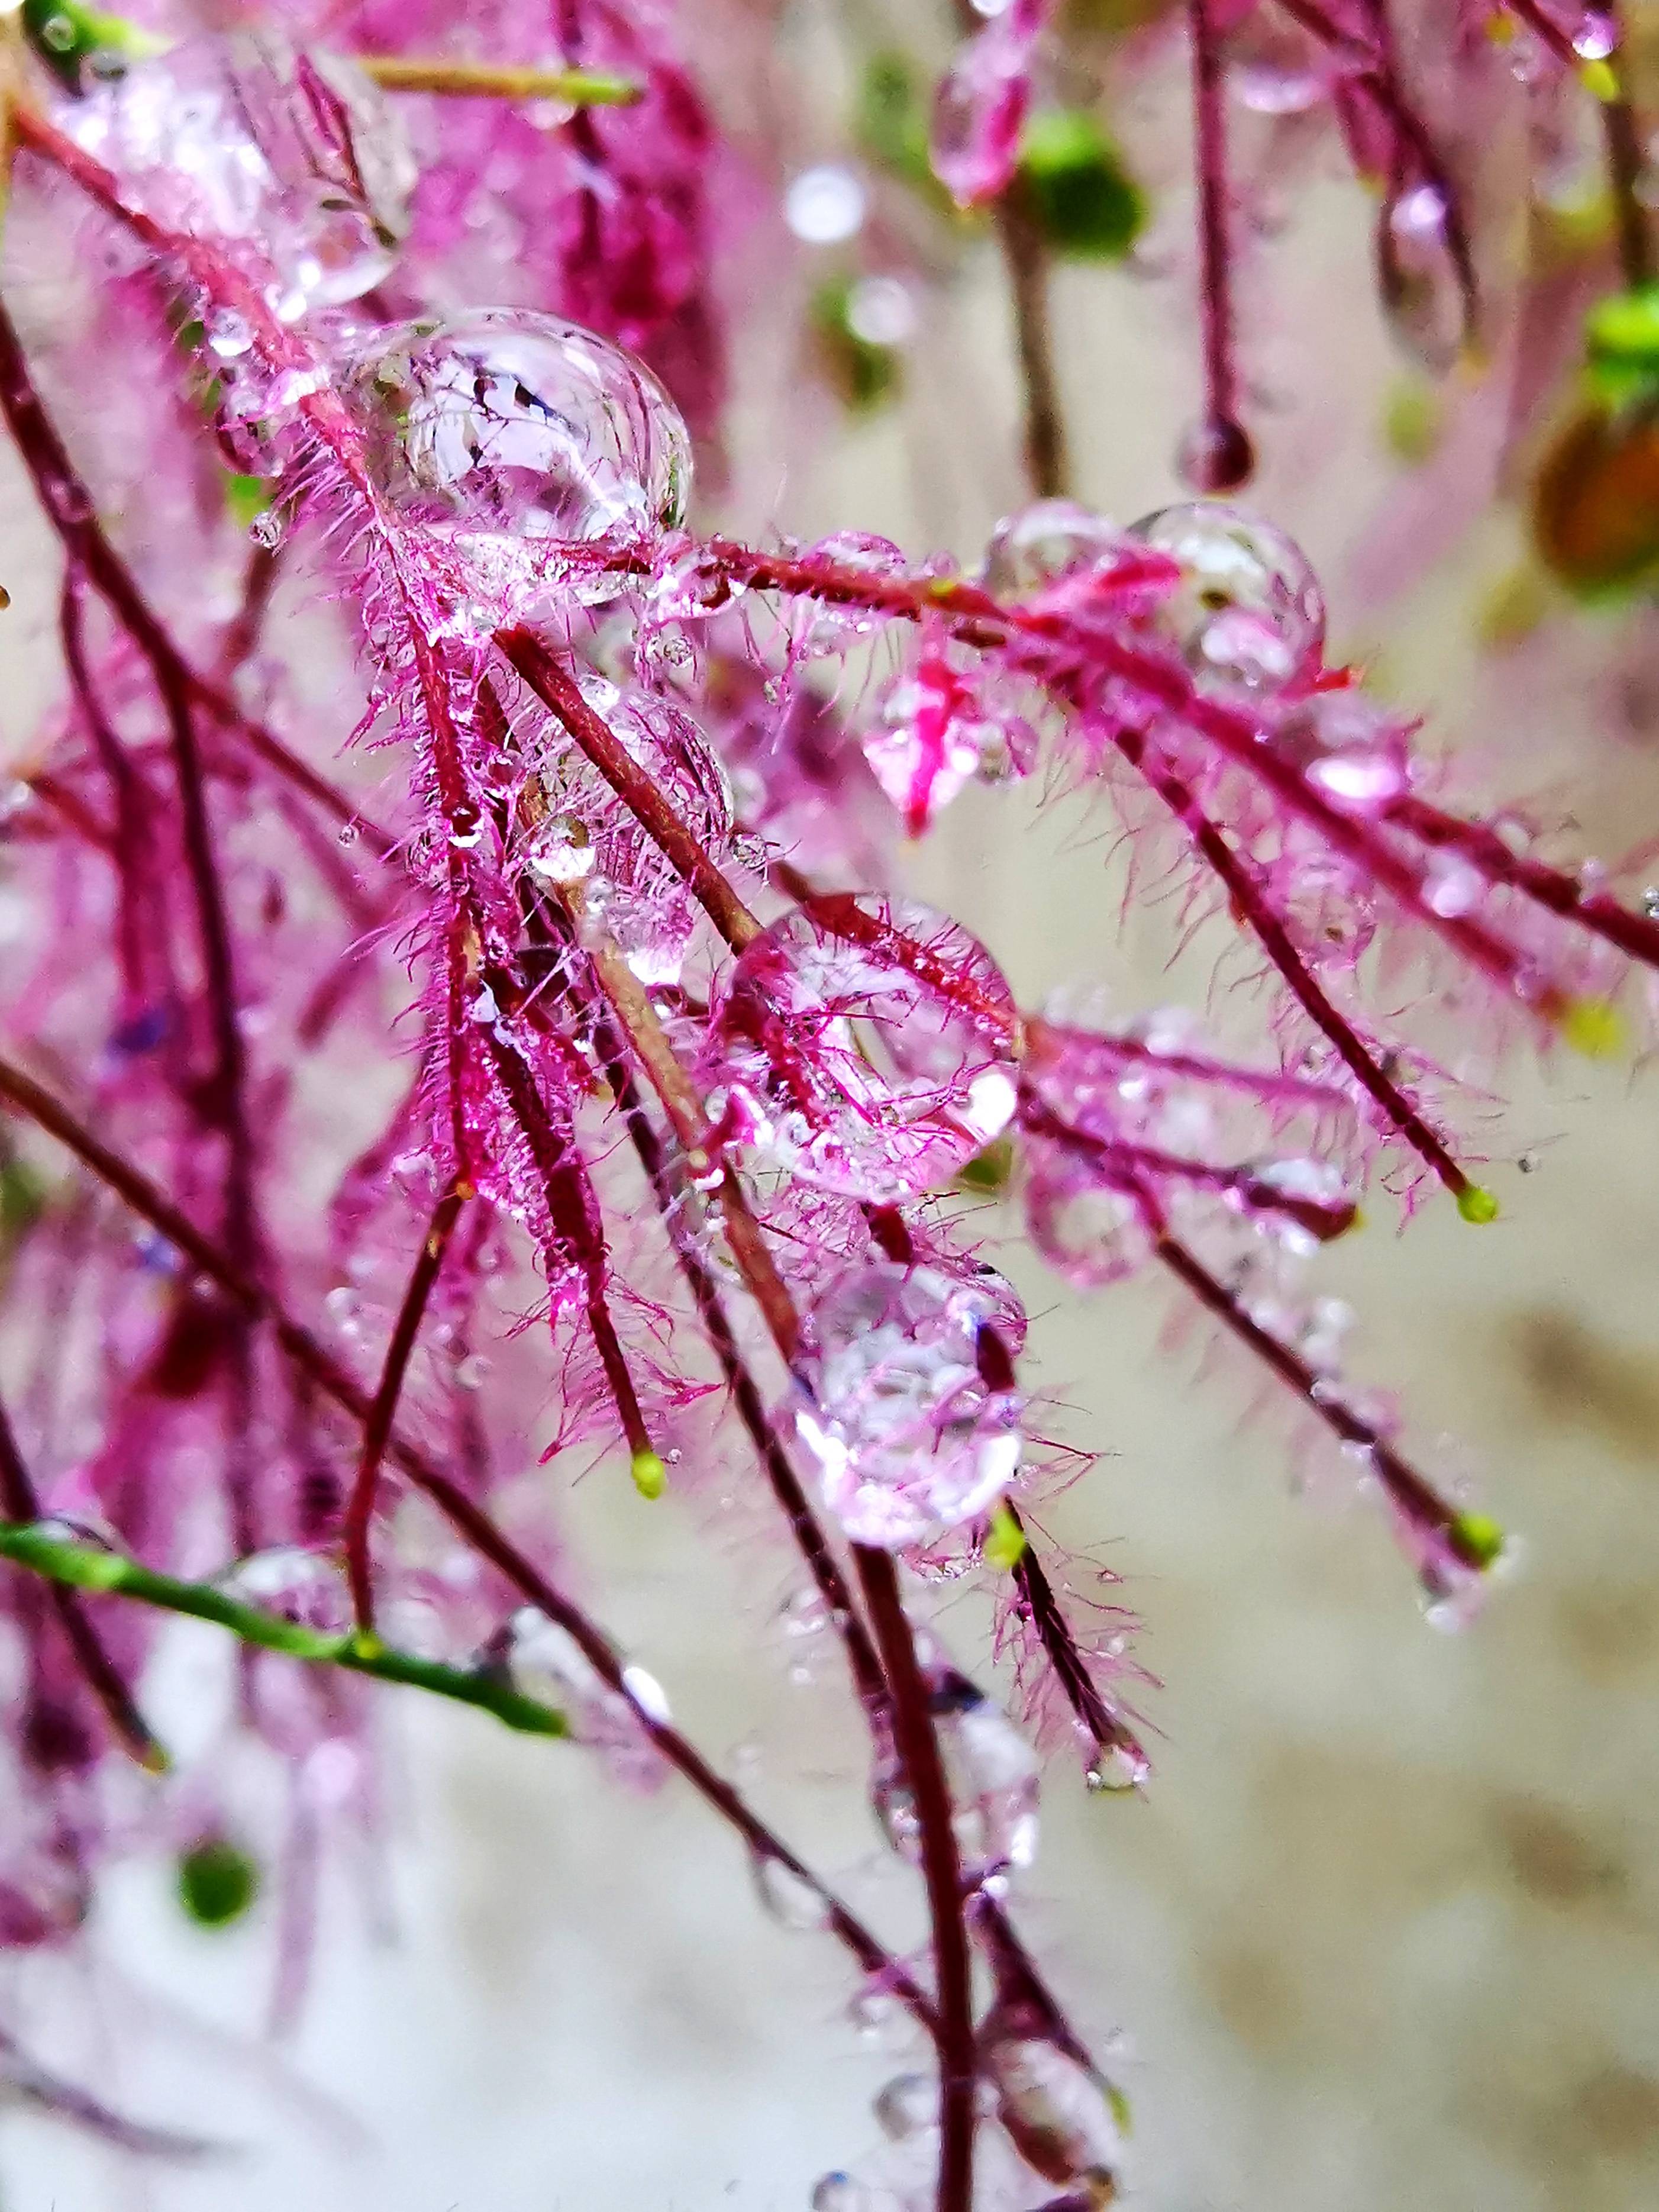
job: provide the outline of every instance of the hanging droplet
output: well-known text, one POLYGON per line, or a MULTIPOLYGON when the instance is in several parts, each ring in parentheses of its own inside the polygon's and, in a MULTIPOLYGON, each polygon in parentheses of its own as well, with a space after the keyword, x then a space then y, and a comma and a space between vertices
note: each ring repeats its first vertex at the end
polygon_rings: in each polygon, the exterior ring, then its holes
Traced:
POLYGON ((878 1204, 943 1185, 1007 1125, 1017 1101, 1012 1074, 1016 1018, 1011 993, 984 947, 951 921, 911 902, 843 895, 814 899, 785 915, 740 955, 710 1026, 701 1074, 727 1139, 765 1149, 805 1182, 878 1204))
POLYGON ((1184 480, 1195 489, 1209 495, 1228 494, 1242 489, 1255 474, 1255 457, 1252 441, 1242 425, 1230 417, 1207 417, 1192 428, 1182 442, 1178 456, 1178 467, 1184 480))
POLYGON ((1024 1323, 1011 1289, 999 1279, 954 1279, 933 1268, 879 1261, 848 1268, 823 1291, 805 1316, 795 1370, 802 1395, 796 1413, 797 1431, 818 1462, 825 1504, 854 1541, 894 1548, 988 1512, 1012 1477, 1020 1462, 1022 1401, 1013 1390, 988 1387, 981 1372, 980 1332, 989 1323, 1017 1347, 1024 1323))
POLYGON ((906 2072, 891 2078, 878 2093, 872 2106, 874 2116, 884 2133, 895 2142, 908 2142, 938 2125, 939 2097, 937 2077, 922 2072, 906 2072))
POLYGON ((1451 209, 1441 187, 1425 180, 1403 191, 1386 203, 1378 220, 1376 245, 1377 270, 1383 306, 1391 330, 1407 353, 1438 374, 1450 368, 1468 336, 1468 307, 1453 245, 1451 209))
POLYGON ((1151 1762, 1139 1746, 1125 1741, 1099 1747, 1085 1772, 1085 1787, 1092 1794, 1121 1794, 1143 1788, 1151 1776, 1151 1762))
POLYGON ((1067 1156, 1060 1147, 1033 1141, 1028 1144, 1024 1198, 1031 1239, 1048 1262, 1070 1284, 1090 1290, 1122 1280, 1139 1271, 1150 1255, 1152 1236, 1133 1195, 1093 1177, 1087 1166, 1067 1156))
MULTIPOLYGON (((380 495, 413 524, 448 535, 504 577, 552 545, 580 544, 618 533, 635 540, 682 524, 691 489, 691 447, 684 422, 653 375, 616 345, 576 325, 530 309, 499 308, 416 321, 380 331, 343 362, 337 380, 364 428, 368 466, 380 495)), ((593 571, 591 592, 605 595, 615 587, 593 571)))
POLYGON ((311 307, 354 301, 385 279, 406 228, 416 171, 401 125, 377 88, 350 62, 333 54, 296 49, 277 33, 200 33, 96 80, 53 113, 58 128, 116 174, 125 199, 159 223, 198 237, 247 241, 271 261, 283 289, 276 310, 289 319, 311 307))
POLYGON ((764 1911, 780 1925, 791 1929, 806 1931, 819 1929, 827 1925, 830 1907, 819 1892, 787 1864, 769 1851, 757 1851, 751 1856, 751 1871, 757 1896, 764 1911))
POLYGON ((1242 510, 1204 501, 1165 508, 1133 526, 1134 534, 1178 562, 1184 582, 1161 601, 1152 626, 1173 642, 1201 688, 1220 691, 1273 691, 1317 667, 1324 641, 1325 606, 1316 578, 1298 547, 1274 526, 1242 510))
MULTIPOLYGON (((992 2031, 987 2037, 983 2053, 985 2069, 996 2089, 998 2117, 1024 2160, 1041 2177, 1052 2183, 1096 2185, 1109 2191, 1121 2166, 1124 2149, 1121 2102, 1103 2080, 1047 2037, 992 2031)), ((1104 2204, 1113 2200, 1108 2193, 1097 2200, 1104 2204)))

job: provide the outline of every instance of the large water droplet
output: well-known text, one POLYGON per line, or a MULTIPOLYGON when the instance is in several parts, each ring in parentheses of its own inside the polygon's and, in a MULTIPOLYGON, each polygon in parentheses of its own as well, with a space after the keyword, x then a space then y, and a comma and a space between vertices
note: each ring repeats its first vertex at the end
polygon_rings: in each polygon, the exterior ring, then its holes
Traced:
POLYGON ((284 290, 275 304, 285 317, 358 298, 386 276, 404 231, 416 172, 402 129, 378 90, 353 64, 332 54, 296 49, 277 33, 199 34, 90 85, 83 97, 62 104, 54 118, 65 133, 117 174, 125 198, 161 223, 197 236, 250 241, 271 260, 284 290))
MULTIPOLYGON (((690 436, 678 410, 651 373, 616 345, 576 325, 532 310, 500 308, 415 321, 380 331, 343 364, 337 380, 364 427, 370 469, 380 494, 410 521, 453 538, 477 559, 493 557, 507 571, 515 550, 523 565, 540 551, 621 534, 632 541, 682 524, 689 501, 692 467, 690 436)), ((611 591, 595 572, 592 595, 611 591)))
POLYGON ((1007 984, 982 946, 955 924, 919 904, 872 896, 817 898, 789 912, 745 950, 733 968, 710 1031, 702 1071, 728 1138, 762 1147, 811 1184, 883 1204, 941 1185, 1006 1126, 1016 1103, 1012 1075, 1016 1016, 1007 984))
POLYGON ((996 2087, 998 2116, 1026 2163, 1049 2182, 1109 2185, 1121 2167, 1124 2148, 1120 2103, 1106 2082, 1049 2039, 1015 2033, 989 2036, 983 2053, 986 2070, 996 2087))
POLYGON ((796 1414, 798 1431, 819 1463, 825 1504, 855 1541, 894 1548, 985 1513, 1002 1492, 1020 1463, 1022 1401, 1013 1391, 988 1386, 981 1372, 981 1331, 989 1324, 1016 1347, 1024 1326, 1012 1290, 997 1277, 957 1280, 932 1267, 879 1261, 850 1268, 828 1285, 805 1315, 795 1369, 802 1394, 796 1414))
POLYGON ((938 2081, 933 2075, 912 2070, 892 2077, 877 2094, 872 2105, 873 2114, 884 2134, 895 2142, 907 2142, 938 2125, 939 2095, 938 2081))
POLYGON ((1133 533, 1176 562, 1182 573, 1182 585, 1161 600, 1153 626, 1176 645, 1194 679, 1206 690, 1273 691, 1316 667, 1324 641, 1326 607, 1311 568, 1296 544, 1275 526, 1241 510, 1207 501, 1168 507, 1134 524, 1133 533))

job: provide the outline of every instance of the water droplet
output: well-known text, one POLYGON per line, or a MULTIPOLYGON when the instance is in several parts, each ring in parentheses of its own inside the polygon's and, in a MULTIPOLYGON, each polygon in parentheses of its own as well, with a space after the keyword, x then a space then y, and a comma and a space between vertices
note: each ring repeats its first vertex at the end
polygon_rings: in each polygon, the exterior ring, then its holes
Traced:
MULTIPOLYGON (((249 241, 276 269, 281 302, 296 313, 356 299, 380 282, 393 265, 395 244, 404 234, 416 173, 401 125, 381 94, 352 63, 333 54, 297 49, 276 33, 192 35, 157 57, 134 61, 58 107, 53 119, 76 143, 116 173, 127 199, 162 225, 199 236, 249 241)), ((209 343, 229 358, 246 348, 220 348, 210 327, 209 343)))
POLYGON ((331 1634, 344 1632, 350 1626, 352 1615, 348 1589, 341 1570, 330 1557, 297 1547, 280 1547, 250 1554, 217 1577, 218 1587, 240 1601, 300 1626, 331 1634))
POLYGON ((846 326, 854 337, 870 345, 888 348, 902 346, 915 334, 919 316, 914 289, 899 279, 889 276, 870 276, 860 280, 848 289, 845 309, 846 326))
POLYGON ((985 672, 959 672, 942 653, 925 652, 913 672, 900 678, 884 698, 878 723, 863 740, 864 754, 881 788, 901 814, 908 835, 920 837, 945 806, 975 775, 989 781, 1029 772, 1037 750, 1035 734, 1020 718, 986 709, 975 686, 985 672))
POLYGON ((1313 572, 1296 544, 1274 526, 1240 509, 1205 501, 1166 508, 1133 525, 1133 533, 1179 563, 1183 584, 1162 599, 1152 625, 1175 645, 1201 689, 1220 691, 1272 691, 1317 666, 1324 640, 1326 608, 1313 572))
POLYGON ((1122 558, 1126 534, 1108 520, 1072 501, 1058 498, 1039 501, 999 522, 989 543, 981 574, 986 590, 995 598, 1012 604, 1029 599, 1058 580, 1082 572, 1109 570, 1122 558))
POLYGON ((884 2134, 895 2142, 908 2142, 938 2125, 939 2096, 938 2081, 933 2075, 920 2072, 906 2072, 891 2078, 876 2094, 872 2106, 873 2115, 884 2134))
POLYGON ((800 173, 791 181, 785 196, 785 218, 792 233, 806 243, 820 245, 841 243, 853 237, 864 222, 867 198, 863 183, 850 169, 836 165, 821 165, 800 173))
POLYGON ((824 2174, 815 2185, 810 2200, 811 2212, 898 2212, 897 2202, 887 2191, 874 2188, 844 2171, 839 2170, 824 2174))
POLYGON ((1316 692, 1297 702, 1275 726, 1273 749, 1297 766, 1321 794, 1345 811, 1364 814, 1380 812, 1408 792, 1411 760, 1406 732, 1398 718, 1352 690, 1316 692))
POLYGON ((210 349, 222 359, 234 359, 246 353, 253 343, 252 328, 245 317, 228 307, 210 308, 204 322, 204 331, 210 349))
POLYGON ((641 1666, 631 1664, 623 1668, 622 1679, 623 1689, 636 1708, 647 1720, 665 1726, 672 1721, 672 1711, 666 1694, 654 1676, 641 1666))
POLYGON ((1178 466, 1183 479, 1195 489, 1208 494, 1228 494, 1243 488, 1255 472, 1255 456, 1252 441, 1242 425, 1231 418, 1210 417, 1195 425, 1182 440, 1178 456, 1178 466))
POLYGON ((1045 2180, 1059 2184, 1098 2181, 1109 2185, 1121 2167, 1124 2149, 1121 2101, 1103 2080, 1047 2038, 1015 2033, 998 2034, 994 2032, 985 2039, 985 2064, 997 2094, 997 2115, 1024 2161, 1045 2180))
POLYGON ((830 1906, 817 1890, 786 1863, 769 1852, 756 1852, 751 1858, 751 1872, 761 1905, 769 1916, 784 1928, 803 1931, 820 1929, 827 1924, 830 1906))
MULTIPOLYGON (((338 382, 364 428, 369 469, 383 497, 415 524, 447 535, 483 569, 483 580, 498 590, 534 586, 551 550, 620 533, 632 540, 681 525, 690 495, 692 451, 684 421, 653 374, 615 344, 574 325, 529 309, 492 309, 383 329, 341 365, 338 382)), ((587 596, 608 597, 618 586, 592 562, 576 566, 587 596)))
POLYGON ((1151 1762, 1139 1747, 1124 1741, 1101 1747, 1085 1771, 1085 1786, 1091 1794, 1121 1794, 1142 1788, 1150 1778, 1151 1762))
POLYGON ((1445 372, 1455 358, 1465 335, 1467 308, 1453 248, 1450 208, 1442 190, 1425 181, 1402 191, 1384 205, 1376 231, 1377 266, 1384 307, 1392 331, 1407 352, 1437 374, 1445 372))
POLYGON ((1008 986, 981 945, 952 922, 917 904, 872 896, 820 897, 790 911, 746 949, 732 969, 709 1030, 701 1069, 706 1089, 721 1092, 726 1136, 764 1150, 806 1182, 881 1204, 943 1185, 1006 1126, 1017 1102, 1012 1072, 1016 1018, 1008 986))
POLYGON ((273 549, 280 543, 284 532, 284 519, 277 508, 267 507, 252 518, 248 526, 248 534, 258 544, 268 550, 273 549))
POLYGON ((562 884, 578 883, 592 872, 597 857, 586 825, 574 816, 562 813, 546 817, 526 848, 526 858, 531 868, 550 881, 562 884))
POLYGON ((1130 1194, 1091 1178, 1090 1171, 1056 1146, 1033 1140, 1028 1146, 1025 1196, 1030 1235, 1045 1260, 1067 1281, 1080 1288, 1097 1288, 1128 1278, 1144 1266, 1152 1249, 1152 1236, 1139 1207, 1130 1194))
POLYGON ((853 1267, 827 1285, 805 1315, 795 1368, 801 1394, 796 1413, 797 1431, 817 1461, 826 1505, 855 1541, 895 1547, 986 1513, 1006 1487, 1020 1462, 1022 1401, 1012 1390, 988 1388, 981 1373, 980 1334, 988 1322, 1015 1349, 1023 1337, 1024 1318, 1006 1284, 955 1279, 933 1268, 883 1261, 853 1267))
POLYGON ((1012 7, 965 46, 937 85, 929 149, 933 171, 959 205, 965 208, 993 200, 1006 188, 1015 172, 1021 135, 1030 105, 1030 48, 1046 12, 1012 7))

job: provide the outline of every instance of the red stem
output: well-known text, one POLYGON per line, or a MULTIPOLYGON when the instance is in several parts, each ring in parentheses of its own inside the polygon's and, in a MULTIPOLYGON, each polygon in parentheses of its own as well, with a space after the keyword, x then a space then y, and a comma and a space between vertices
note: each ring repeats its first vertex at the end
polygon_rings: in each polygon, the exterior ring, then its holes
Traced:
POLYGON ((379 1472, 392 1427, 407 1370, 430 1297, 441 1273, 456 1223, 469 1192, 453 1185, 437 1203, 408 1281, 386 1353, 380 1381, 366 1420, 355 1483, 348 1502, 343 1527, 345 1554, 357 1626, 367 1633, 374 1627, 369 1540, 379 1472))
POLYGON ((529 687, 554 715, 658 845, 733 951, 740 951, 761 933, 762 925, 742 902, 693 832, 681 821, 649 775, 637 764, 601 718, 587 703, 567 668, 528 630, 519 629, 498 632, 495 642, 529 687))
POLYGON ((1206 489, 1232 490, 1247 480, 1254 466, 1248 438, 1239 422, 1232 287, 1224 74, 1221 52, 1209 0, 1187 0, 1191 47, 1200 280, 1200 319, 1205 375, 1205 410, 1203 432, 1214 462, 1206 489))
MULTIPOLYGON (((628 1703, 641 1729, 665 1759, 741 1836, 752 1851, 785 1867, 821 1901, 829 1926, 870 1976, 880 1980, 936 2039, 942 2033, 934 2007, 914 1980, 818 1877, 792 1852, 677 1729, 660 1719, 625 1679, 624 1666, 603 1633, 517 1549, 457 1482, 393 1428, 386 1452, 473 1547, 530 1604, 569 1633, 602 1680, 628 1703)), ((268 1326, 284 1356, 359 1429, 368 1422, 371 1401, 313 1335, 143 1176, 106 1146, 27 1073, 0 1058, 0 1093, 66 1148, 250 1317, 268 1326)))
MULTIPOLYGON (((154 1773, 164 1772, 168 1764, 167 1754, 147 1725, 118 1669, 109 1657, 78 1594, 55 1583, 47 1587, 46 1601, 57 1619, 75 1664, 92 1695, 106 1717, 116 1741, 137 1764, 154 1773)), ((40 1518, 40 1499, 19 1449, 4 1403, 0 1403, 0 1504, 8 1520, 21 1525, 40 1518)))
POLYGON ((855 1562, 892 1699, 895 1747, 913 1799, 933 1932, 940 2075, 939 2153, 934 2212, 971 2212, 976 2066, 970 1958, 960 1863, 953 1822, 953 1806, 932 1717, 929 1696, 902 1601, 894 1560, 886 1552, 855 1546, 855 1562))

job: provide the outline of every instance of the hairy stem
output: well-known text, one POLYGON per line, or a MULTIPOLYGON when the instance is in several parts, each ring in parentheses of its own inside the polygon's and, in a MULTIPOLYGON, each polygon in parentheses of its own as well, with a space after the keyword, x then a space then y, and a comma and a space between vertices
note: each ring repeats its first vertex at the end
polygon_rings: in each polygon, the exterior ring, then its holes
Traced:
POLYGON ((854 1547, 857 1569, 891 1696, 895 1746, 914 1802, 933 1932, 940 2075, 939 2144, 935 2212, 971 2212, 974 2159, 975 2059, 971 1968, 962 1873, 953 1822, 952 1802, 930 1709, 930 1699, 904 1610, 894 1561, 886 1552, 854 1547))
POLYGON ((374 1626, 369 1541, 378 1475, 395 1418, 404 1382, 430 1296, 439 1279, 457 1221, 471 1188, 453 1184, 438 1201, 407 1284, 385 1356, 380 1378, 365 1424, 359 1462, 344 1519, 344 1547, 349 1576, 358 1628, 368 1634, 374 1626))
MULTIPOLYGON (((668 1761, 758 1856, 784 1866, 818 1899, 828 1926, 869 1975, 881 1981, 932 2035, 939 2033, 935 2008, 915 1983, 828 1887, 756 1815, 741 1796, 627 1679, 627 1670, 605 1635, 507 1540, 464 1489, 393 1427, 386 1453, 465 1539, 530 1604, 569 1633, 602 1680, 628 1703, 640 1726, 668 1761)), ((58 1140, 228 1297, 267 1326, 285 1358, 360 1429, 368 1422, 370 1401, 319 1342, 143 1176, 109 1149, 31 1076, 0 1057, 0 1095, 58 1140)))

